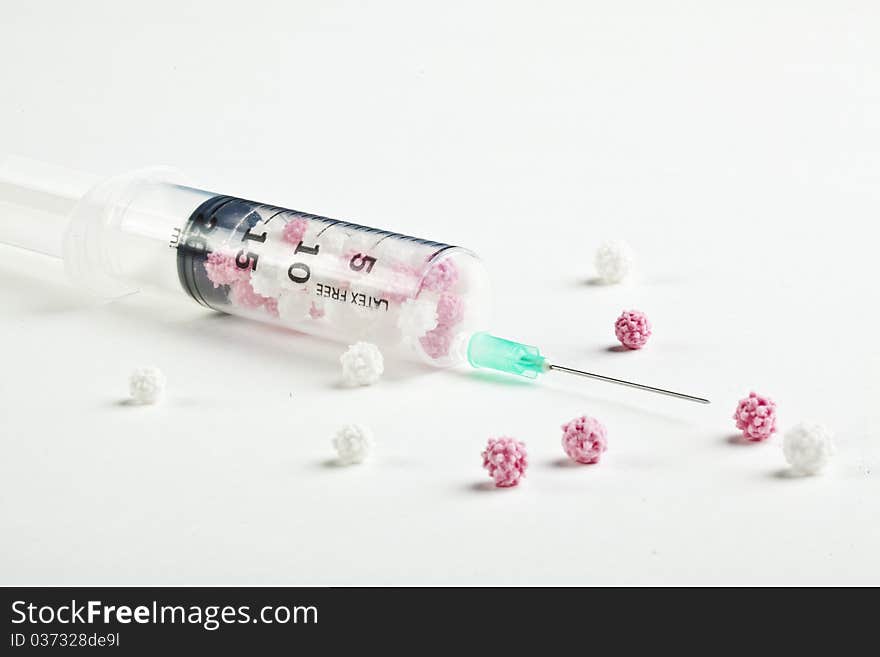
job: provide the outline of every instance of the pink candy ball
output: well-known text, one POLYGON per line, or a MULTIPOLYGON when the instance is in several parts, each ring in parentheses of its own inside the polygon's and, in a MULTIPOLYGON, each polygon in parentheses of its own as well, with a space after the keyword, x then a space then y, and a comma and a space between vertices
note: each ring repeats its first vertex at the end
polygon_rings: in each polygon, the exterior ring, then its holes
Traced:
POLYGON ((776 430, 776 404, 769 398, 750 391, 749 396, 740 400, 733 418, 735 419, 737 428, 742 430, 744 438, 749 441, 756 442, 768 439, 776 430))
POLYGON ((275 318, 279 317, 278 303, 278 299, 274 298, 265 298, 264 307, 268 314, 275 318))
POLYGON ((223 253, 219 251, 208 253, 204 266, 207 276, 215 288, 225 285, 230 285, 240 281, 248 280, 250 275, 250 268, 240 268, 236 265, 234 256, 223 253))
POLYGON ((282 240, 292 245, 297 246, 302 239, 308 227, 308 221, 300 216, 286 223, 282 232, 282 240))
POLYGON ((629 310, 622 313, 615 322, 615 333, 618 340, 626 347, 630 349, 640 349, 645 345, 652 332, 650 323, 647 317, 643 312, 636 310, 629 310))
POLYGON ((464 313, 464 304, 462 298, 454 294, 449 293, 445 293, 439 296, 436 308, 438 320, 438 326, 449 327, 456 325, 463 319, 464 313))
POLYGON ((511 487, 516 486, 524 475, 528 464, 525 444, 513 438, 507 437, 489 438, 486 449, 482 452, 483 466, 493 479, 497 487, 511 487))
POLYGON ((602 454, 607 448, 606 430, 603 424, 594 418, 587 416, 580 416, 563 425, 562 445, 568 457, 579 463, 586 464, 594 464, 598 462, 602 454))
POLYGON ((421 289, 439 292, 444 292, 450 290, 459 281, 459 272, 455 263, 451 260, 447 259, 434 264, 429 270, 423 279, 421 285, 421 289))
POLYGON ((448 355, 452 342, 453 335, 449 328, 441 325, 429 331, 419 339, 421 345, 427 355, 433 359, 438 359, 448 355))

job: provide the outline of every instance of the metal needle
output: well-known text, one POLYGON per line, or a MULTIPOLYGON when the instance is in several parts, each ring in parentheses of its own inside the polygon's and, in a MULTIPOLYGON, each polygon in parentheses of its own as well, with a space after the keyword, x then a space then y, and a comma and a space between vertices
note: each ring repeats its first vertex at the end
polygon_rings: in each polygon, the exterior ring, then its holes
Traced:
POLYGON ((558 365, 548 364, 546 369, 560 371, 568 373, 634 388, 703 404, 709 404, 710 400, 702 398, 646 385, 627 381, 615 378, 558 365))

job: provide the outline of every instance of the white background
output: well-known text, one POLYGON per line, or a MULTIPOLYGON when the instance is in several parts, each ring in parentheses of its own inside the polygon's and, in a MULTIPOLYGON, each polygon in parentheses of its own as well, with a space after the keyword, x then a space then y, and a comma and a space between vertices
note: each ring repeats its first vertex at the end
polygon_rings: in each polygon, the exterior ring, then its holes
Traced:
POLYGON ((470 372, 429 371, 391 361, 380 385, 340 390, 337 358, 342 347, 209 313, 191 302, 141 294, 103 305, 66 286, 60 264, 10 248, 0 247, 0 522, 0 581, 4 584, 571 584, 646 583, 707 584, 880 583, 880 447, 878 443, 878 307, 876 255, 880 162, 880 10, 874 2, 376 2, 3 2, 0 23, 0 150, 106 175, 158 163, 179 167, 206 188, 470 247, 484 257, 496 287, 495 331, 539 346, 559 362, 711 397, 708 408, 554 374, 539 384, 470 372), (731 415, 738 399, 753 388, 777 400, 782 429, 809 417, 832 427, 840 449, 829 471, 819 478, 788 478, 778 435, 763 445, 738 444, 731 415), (527 442, 532 459, 528 477, 517 490, 493 490, 478 455, 489 435, 508 432, 527 442), (559 443, 561 423, 585 412, 608 426, 610 450, 596 467, 567 466, 559 443), (593 285, 592 253, 601 240, 628 239, 639 254, 641 278, 627 287, 593 285), (330 438, 340 422, 372 425, 379 441, 372 464, 334 468, 330 438), (161 407, 134 408, 124 405, 131 368, 157 363, 169 377, 169 397, 161 407), (646 310, 656 330, 642 352, 611 352, 613 319, 628 306, 646 310))

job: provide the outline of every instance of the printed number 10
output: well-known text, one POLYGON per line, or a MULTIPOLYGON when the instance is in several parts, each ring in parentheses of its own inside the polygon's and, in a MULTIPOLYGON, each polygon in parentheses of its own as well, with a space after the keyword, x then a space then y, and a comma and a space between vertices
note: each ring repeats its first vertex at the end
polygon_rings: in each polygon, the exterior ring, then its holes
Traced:
MULTIPOLYGON (((291 265, 288 270, 288 276, 293 283, 304 284, 309 280, 311 273, 309 266, 304 263, 298 262, 291 265)), ((312 247, 306 247, 301 240, 295 249, 295 253, 303 253, 309 255, 318 255, 319 251, 320 245, 316 245, 312 247)))

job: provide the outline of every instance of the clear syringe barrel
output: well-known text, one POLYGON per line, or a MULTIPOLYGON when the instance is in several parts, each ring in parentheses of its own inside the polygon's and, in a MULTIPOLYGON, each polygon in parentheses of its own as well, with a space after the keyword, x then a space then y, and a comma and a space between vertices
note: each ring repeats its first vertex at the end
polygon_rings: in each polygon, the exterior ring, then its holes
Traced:
MULTIPOLYGON (((434 365, 446 366, 465 362, 469 336, 487 327, 489 298, 487 276, 479 259, 467 249, 171 183, 166 171, 153 170, 120 176, 94 185, 70 206, 62 241, 49 234, 21 238, 20 225, 16 237, 5 241, 63 258, 74 281, 109 297, 151 287, 187 296, 209 309, 254 319, 345 343, 363 340, 434 365)), ((28 220, 38 232, 46 215, 66 212, 62 202, 35 210, 30 199, 5 200, 3 221, 28 220)))

